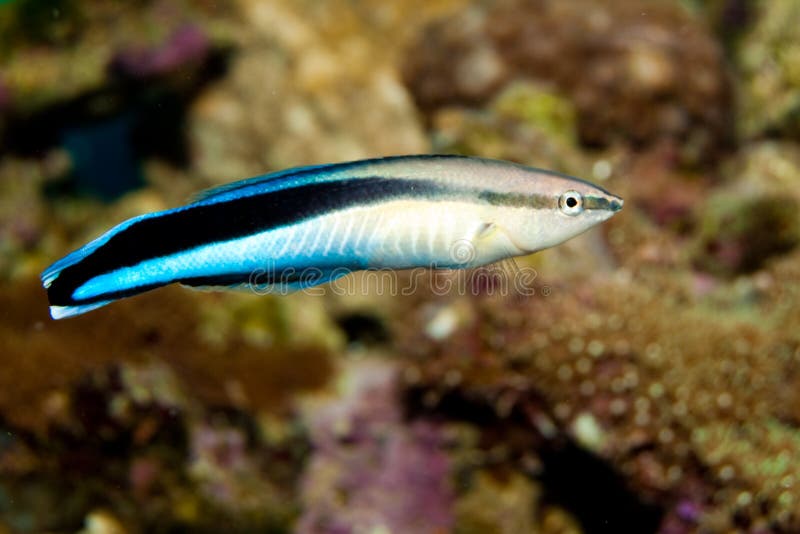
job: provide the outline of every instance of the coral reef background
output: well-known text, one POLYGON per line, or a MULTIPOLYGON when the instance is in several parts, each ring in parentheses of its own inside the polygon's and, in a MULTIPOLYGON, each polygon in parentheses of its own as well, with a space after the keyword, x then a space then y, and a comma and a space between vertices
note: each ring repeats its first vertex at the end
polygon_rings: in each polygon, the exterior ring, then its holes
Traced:
POLYGON ((0 2, 0 532, 162 532, 445 533, 569 533, 800 532, 800 90, 800 4, 795 0, 238 0, 222 3, 205 0, 20 0, 0 2), (388 277, 352 274, 339 289, 280 296, 161 289, 67 321, 52 322, 37 275, 47 264, 127 217, 180 204, 200 189, 288 166, 430 151, 506 159, 573 174, 603 185, 626 199, 625 210, 604 226, 554 249, 475 272, 401 273, 388 277))

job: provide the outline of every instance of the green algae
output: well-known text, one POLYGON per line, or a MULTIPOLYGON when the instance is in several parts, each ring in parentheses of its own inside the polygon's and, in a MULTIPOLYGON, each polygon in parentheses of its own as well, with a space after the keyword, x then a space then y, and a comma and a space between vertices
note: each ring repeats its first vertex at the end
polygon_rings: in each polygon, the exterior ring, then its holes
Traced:
POLYGON ((568 144, 575 144, 577 140, 577 119, 575 109, 571 101, 564 96, 531 83, 517 82, 510 85, 496 97, 491 107, 499 116, 517 120, 530 125, 544 132, 549 138, 556 139, 568 144))
POLYGON ((800 4, 792 0, 756 1, 756 19, 750 31, 741 39, 736 56, 737 66, 741 73, 741 109, 739 128, 741 135, 748 138, 775 132, 783 132, 796 137, 800 132, 800 28, 797 23, 800 18, 800 4))

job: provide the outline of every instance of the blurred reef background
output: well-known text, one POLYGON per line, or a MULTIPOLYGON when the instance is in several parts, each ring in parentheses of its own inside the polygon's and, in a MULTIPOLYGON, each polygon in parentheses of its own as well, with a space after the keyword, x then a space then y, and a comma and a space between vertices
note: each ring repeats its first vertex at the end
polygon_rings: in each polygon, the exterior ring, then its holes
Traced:
POLYGON ((800 1, 791 0, 237 0, 224 3, 207 0, 18 0, 0 2, 0 533, 283 532, 354 534, 800 532, 800 65, 800 1), (128 217, 181 204, 203 188, 290 166, 429 151, 507 159, 587 178, 626 198, 625 210, 605 225, 569 243, 515 262, 535 270, 534 295, 498 295, 487 280, 441 296, 432 289, 435 273, 412 295, 391 295, 374 288, 350 296, 296 294, 286 297, 162 289, 71 320, 51 322, 37 275, 46 265, 128 217))

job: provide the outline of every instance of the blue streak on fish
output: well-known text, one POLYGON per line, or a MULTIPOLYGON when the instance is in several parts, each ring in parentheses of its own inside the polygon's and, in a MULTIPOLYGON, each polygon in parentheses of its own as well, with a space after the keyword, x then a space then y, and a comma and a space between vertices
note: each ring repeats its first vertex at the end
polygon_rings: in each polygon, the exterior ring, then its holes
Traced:
POLYGON ((417 267, 454 268, 474 267, 554 246, 608 219, 623 207, 623 200, 590 183, 564 175, 506 162, 459 156, 422 155, 393 157, 291 169, 226 185, 203 193, 189 205, 129 219, 47 268, 40 276, 49 296, 51 316, 56 319, 78 315, 117 300, 175 282, 194 287, 231 287, 252 285, 254 273, 261 273, 258 283, 289 291, 330 281, 346 272, 374 268, 403 269, 417 267), (319 274, 308 279, 301 276, 307 269, 319 274), (457 249, 468 243, 469 254, 457 249))

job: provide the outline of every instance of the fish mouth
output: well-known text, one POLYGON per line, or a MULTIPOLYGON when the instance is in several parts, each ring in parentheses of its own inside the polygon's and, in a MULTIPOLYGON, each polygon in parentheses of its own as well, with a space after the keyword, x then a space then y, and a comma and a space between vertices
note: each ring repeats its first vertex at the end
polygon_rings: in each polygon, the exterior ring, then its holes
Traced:
POLYGON ((584 208, 590 210, 599 210, 608 211, 615 213, 619 211, 623 208, 624 202, 622 198, 612 195, 607 196, 587 196, 584 200, 584 208))

